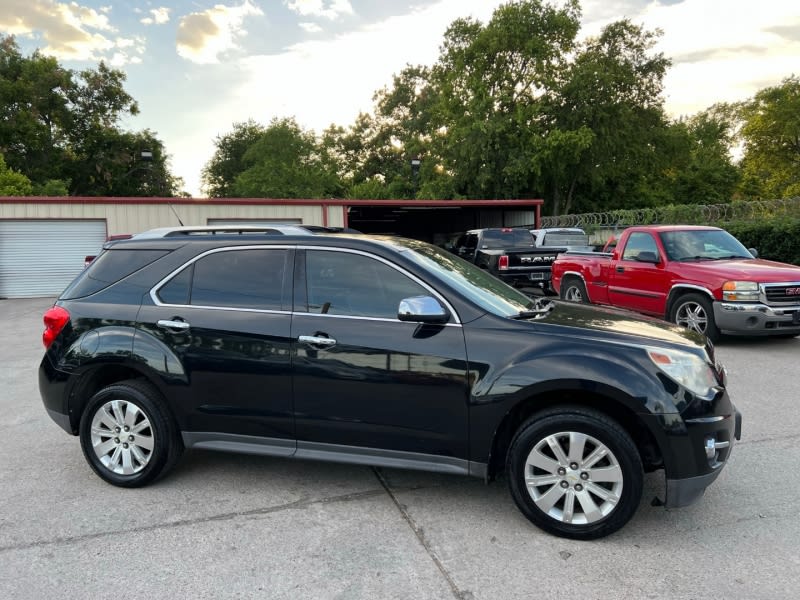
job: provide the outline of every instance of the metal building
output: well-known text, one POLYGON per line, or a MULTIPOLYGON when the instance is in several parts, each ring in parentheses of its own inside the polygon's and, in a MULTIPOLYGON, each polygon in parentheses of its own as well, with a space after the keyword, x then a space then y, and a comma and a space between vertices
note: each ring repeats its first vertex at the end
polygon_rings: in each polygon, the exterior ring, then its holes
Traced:
POLYGON ((437 200, 312 200, 159 198, 33 197, 0 197, 0 298, 57 296, 83 268, 85 256, 97 254, 108 236, 138 233, 152 228, 176 225, 257 224, 278 222, 353 228, 363 232, 400 235, 442 244, 454 233, 477 227, 504 226, 539 226, 542 200, 482 200, 460 201, 437 200))

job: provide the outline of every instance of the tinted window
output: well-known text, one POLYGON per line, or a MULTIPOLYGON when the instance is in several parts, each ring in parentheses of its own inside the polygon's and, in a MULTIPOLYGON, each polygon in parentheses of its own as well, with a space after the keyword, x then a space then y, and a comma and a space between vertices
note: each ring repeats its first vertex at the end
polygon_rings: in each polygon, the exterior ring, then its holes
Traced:
POLYGON ((174 277, 166 284, 160 288, 157 295, 162 302, 169 304, 185 305, 189 303, 189 295, 193 270, 193 264, 174 277))
POLYGON ((283 306, 284 277, 289 250, 279 249, 263 249, 259 250, 229 250, 212 253, 196 261, 193 266, 183 270, 159 290, 159 297, 165 302, 186 303, 185 291, 191 280, 191 290, 187 301, 192 305, 218 307, 247 308, 267 310, 281 310, 283 306))
POLYGON ((361 255, 341 252, 319 251, 308 251, 306 261, 308 308, 311 313, 389 318, 396 318, 400 301, 404 298, 431 294, 426 289, 395 269, 377 260, 361 255))
POLYGON ((100 254, 89 266, 61 295, 61 299, 72 299, 87 296, 97 292, 121 280, 168 253, 166 250, 124 250, 109 249, 100 254))
POLYGON ((651 252, 658 257, 658 250, 654 238, 649 233, 635 232, 630 234, 627 244, 626 244, 622 258, 624 260, 636 260, 641 252, 651 252))
POLYGON ((532 246, 534 241, 532 236, 528 229, 509 229, 491 229, 485 231, 482 244, 482 248, 493 249, 532 246))

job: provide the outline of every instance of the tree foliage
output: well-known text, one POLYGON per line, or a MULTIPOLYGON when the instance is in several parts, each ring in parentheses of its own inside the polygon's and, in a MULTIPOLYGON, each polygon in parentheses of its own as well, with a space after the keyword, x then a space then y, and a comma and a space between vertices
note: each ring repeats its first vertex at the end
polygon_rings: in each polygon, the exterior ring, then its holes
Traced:
POLYGON ((253 195, 274 197, 425 198, 545 198, 545 212, 553 214, 690 204, 711 204, 752 197, 798 194, 799 79, 792 77, 741 105, 715 105, 697 115, 671 120, 664 110, 663 84, 671 61, 655 48, 661 34, 624 19, 609 23, 595 36, 581 39, 579 0, 511 0, 498 8, 486 24, 470 18, 455 20, 444 33, 438 58, 432 65, 408 65, 393 77, 391 84, 375 93, 373 112, 360 114, 350 126, 332 125, 318 137, 287 118, 264 127, 251 121, 216 139, 217 150, 203 173, 211 195, 253 195), (742 167, 732 159, 732 150, 745 141, 742 167))
POLYGON ((739 107, 739 115, 742 121, 741 136, 744 146, 744 156, 742 162, 745 180, 750 187, 749 192, 767 198, 780 198, 800 195, 800 78, 794 75, 787 78, 779 85, 762 89, 749 101, 742 103, 739 107))
POLYGON ((3 155, 0 153, 0 196, 22 196, 29 195, 33 192, 33 187, 29 179, 24 175, 14 170, 6 165, 3 155))
POLYGON ((320 198, 340 196, 343 192, 339 177, 320 149, 314 134, 299 127, 294 119, 273 119, 256 141, 251 144, 240 160, 245 169, 235 177, 232 187, 232 196, 241 197, 289 198, 320 198))
POLYGON ((138 114, 138 104, 124 89, 125 74, 100 63, 97 68, 74 72, 61 66, 55 59, 36 51, 30 56, 22 56, 13 37, 0 35, 0 149, 10 167, 28 177, 37 193, 65 192, 72 195, 105 196, 173 195, 183 183, 169 172, 167 155, 162 142, 151 131, 127 132, 120 125, 122 117, 138 114), (142 151, 151 152, 151 159, 142 163, 142 151))

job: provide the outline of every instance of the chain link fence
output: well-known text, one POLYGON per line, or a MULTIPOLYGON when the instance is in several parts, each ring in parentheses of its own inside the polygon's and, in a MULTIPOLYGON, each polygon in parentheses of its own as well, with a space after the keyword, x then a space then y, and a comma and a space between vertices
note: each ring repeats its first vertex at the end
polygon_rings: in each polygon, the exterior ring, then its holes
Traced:
POLYGON ((800 218, 800 196, 781 200, 734 202, 728 204, 706 205, 671 205, 653 208, 612 211, 542 217, 542 228, 563 227, 580 227, 591 233, 599 229, 616 229, 636 225, 673 224, 717 225, 728 222, 756 220, 791 217, 800 218))

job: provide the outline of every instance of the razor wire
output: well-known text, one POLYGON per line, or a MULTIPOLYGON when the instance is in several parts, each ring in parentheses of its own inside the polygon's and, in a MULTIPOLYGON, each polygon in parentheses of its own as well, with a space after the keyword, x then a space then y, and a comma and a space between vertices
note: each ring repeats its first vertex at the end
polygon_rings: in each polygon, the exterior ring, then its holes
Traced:
POLYGON ((786 217, 800 217, 800 197, 777 200, 739 201, 726 204, 702 205, 669 205, 651 208, 623 209, 598 212, 541 217, 541 227, 547 228, 562 227, 580 227, 585 229, 626 227, 636 225, 677 224, 712 225, 743 220, 757 220, 786 217))

